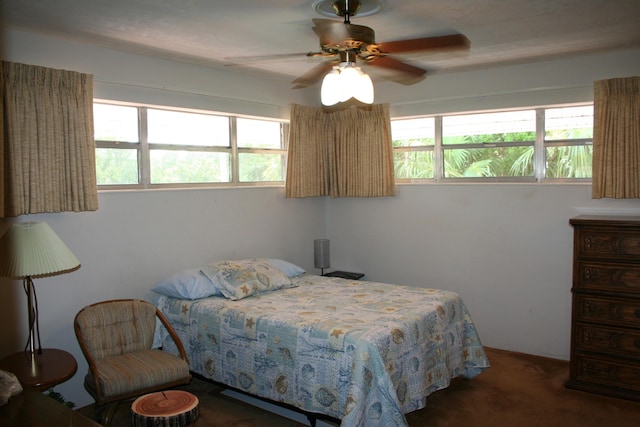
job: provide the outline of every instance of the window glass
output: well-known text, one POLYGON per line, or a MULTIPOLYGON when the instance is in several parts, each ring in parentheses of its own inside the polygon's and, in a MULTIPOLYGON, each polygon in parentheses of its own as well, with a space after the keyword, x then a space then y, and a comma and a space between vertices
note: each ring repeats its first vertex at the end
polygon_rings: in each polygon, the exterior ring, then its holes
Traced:
POLYGON ((495 143, 523 141, 535 141, 536 123, 535 110, 475 114, 452 116, 443 116, 443 145, 460 144, 495 143))
POLYGON ((413 119, 393 120, 391 123, 391 128, 393 143, 393 147, 409 147, 434 145, 435 141, 435 119, 432 117, 427 117, 423 118, 413 119))
POLYGON ((284 159, 282 154, 258 153, 239 153, 239 178, 240 182, 284 181, 284 173, 283 169, 284 159))
POLYGON ((558 146, 546 147, 546 165, 545 176, 548 178, 592 178, 592 158, 593 154, 592 145, 573 145, 571 146, 558 146))
POLYGON ((433 151, 396 151, 394 154, 394 165, 396 178, 401 179, 432 179, 434 176, 434 155, 433 151))
POLYGON ((96 148, 96 176, 98 185, 119 185, 138 184, 139 180, 138 167, 138 150, 134 149, 124 149, 96 148))
POLYGON ((148 143, 153 144, 159 144, 205 146, 212 146, 229 147, 229 121, 228 117, 212 115, 153 109, 148 109, 147 113, 148 129, 148 143))
POLYGON ((155 149, 150 151, 150 176, 152 184, 197 183, 215 183, 230 182, 230 153, 194 151, 170 150, 163 150, 155 149))
POLYGON ((444 168, 446 178, 469 178, 492 177, 510 177, 533 176, 533 160, 534 146, 514 147, 498 147, 488 148, 446 150, 444 154, 445 167, 444 168))
POLYGON ((126 142, 134 143, 139 141, 138 122, 138 111, 136 107, 113 105, 94 103, 93 109, 94 121, 94 136, 95 140, 103 141, 126 142))
POLYGON ((281 125, 279 122, 272 121, 238 118, 236 122, 237 124, 237 141, 238 147, 245 148, 268 148, 277 149, 281 148, 282 140, 280 131, 281 125))
POLYGON ((579 139, 591 139, 593 136, 593 106, 581 106, 577 107, 551 108, 545 110, 545 140, 549 141, 556 140, 579 139))

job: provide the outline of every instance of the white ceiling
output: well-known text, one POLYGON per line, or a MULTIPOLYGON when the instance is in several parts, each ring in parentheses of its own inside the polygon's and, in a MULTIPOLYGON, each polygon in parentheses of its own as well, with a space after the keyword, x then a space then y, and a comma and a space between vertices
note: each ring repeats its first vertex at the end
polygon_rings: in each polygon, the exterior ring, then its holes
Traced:
MULTIPOLYGON (((116 49, 290 81, 316 66, 322 59, 305 57, 306 52, 319 50, 318 36, 312 31, 312 18, 326 18, 315 11, 310 0, 2 0, 2 15, 6 25, 14 29, 38 32, 82 41, 116 49), (227 65, 239 57, 272 55, 286 57, 238 66, 227 65)), ((470 38, 471 46, 469 52, 394 55, 397 58, 426 69, 430 74, 472 69, 489 68, 507 64, 533 62, 552 58, 640 47, 640 0, 382 0, 383 9, 375 15, 351 18, 351 23, 369 26, 375 30, 377 42, 460 33, 470 38)), ((368 70, 376 78, 375 70, 368 70)))

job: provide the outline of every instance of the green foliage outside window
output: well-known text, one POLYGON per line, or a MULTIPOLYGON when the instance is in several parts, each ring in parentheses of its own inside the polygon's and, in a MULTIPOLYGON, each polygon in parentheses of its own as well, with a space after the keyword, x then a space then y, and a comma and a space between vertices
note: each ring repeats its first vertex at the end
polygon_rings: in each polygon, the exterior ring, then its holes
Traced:
POLYGON ((585 146, 572 146, 548 147, 546 151, 546 178, 592 178, 592 146, 587 145, 585 146))
POLYGON ((591 143, 593 131, 593 106, 582 106, 539 109, 545 129, 544 135, 536 135, 535 127, 534 110, 527 110, 502 113, 492 113, 463 116, 443 116, 440 129, 424 118, 399 120, 392 123, 392 131, 396 130, 397 138, 393 140, 395 170, 397 179, 435 179, 442 173, 442 178, 521 178, 539 176, 543 171, 536 171, 536 166, 545 167, 544 176, 551 179, 590 179, 591 175, 593 149, 591 143), (536 152, 539 148, 544 150, 544 165, 536 165, 536 152), (442 144, 435 145, 435 136, 439 131, 442 135, 442 144), (480 133, 493 127, 498 133, 480 133), (442 165, 434 164, 438 158, 442 158, 442 165))
POLYGON ((394 154, 394 165, 396 178, 403 179, 432 179, 434 176, 434 162, 433 151, 424 151, 404 152, 396 151, 394 154))
POLYGON ((225 153, 170 150, 156 150, 150 150, 151 158, 150 162, 151 168, 151 184, 160 184, 195 183, 218 182, 230 182, 230 172, 229 155, 225 153))
POLYGON ((96 148, 96 177, 99 185, 115 185, 138 184, 138 169, 137 150, 133 149, 116 149, 96 148))
POLYGON ((239 153, 239 178, 240 182, 260 182, 264 181, 271 182, 284 180, 283 171, 283 156, 278 154, 239 153))
MULTIPOLYGON (((551 178, 592 178, 592 160, 593 152, 592 145, 575 145, 573 146, 566 146, 548 147, 546 151, 546 177, 551 178)), ((593 127, 587 128, 578 128, 554 130, 547 131, 544 138, 549 141, 564 140, 591 139, 593 134, 593 127)))
POLYGON ((535 132, 510 132, 508 133, 474 135, 447 137, 443 143, 447 145, 470 144, 491 144, 490 148, 465 148, 445 149, 444 154, 444 172, 446 178, 475 177, 500 177, 533 176, 533 157, 534 151, 533 146, 504 147, 499 144, 511 142, 535 142, 535 132))

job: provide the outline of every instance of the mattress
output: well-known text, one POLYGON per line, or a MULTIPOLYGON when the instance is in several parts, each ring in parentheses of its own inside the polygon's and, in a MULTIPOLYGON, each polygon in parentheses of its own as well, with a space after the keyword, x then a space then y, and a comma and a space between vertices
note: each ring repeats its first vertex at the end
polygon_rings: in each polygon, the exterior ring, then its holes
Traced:
MULTIPOLYGON (((407 426, 404 414, 423 408, 429 394, 447 387, 454 377, 473 378, 490 365, 469 312, 459 295, 450 291, 302 274, 292 279, 294 287, 261 293, 235 301, 219 296, 189 300, 156 295, 155 302, 179 335, 188 354, 191 370, 197 374, 247 393, 341 420, 341 426, 407 426)), ((171 343, 165 339, 163 344, 170 349, 171 343)))

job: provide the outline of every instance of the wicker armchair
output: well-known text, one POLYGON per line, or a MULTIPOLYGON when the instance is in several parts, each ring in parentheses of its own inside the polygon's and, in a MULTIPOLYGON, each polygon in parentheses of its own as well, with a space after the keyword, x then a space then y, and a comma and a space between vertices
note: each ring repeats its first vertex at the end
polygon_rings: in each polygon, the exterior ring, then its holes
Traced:
POLYGON ((74 326, 76 337, 89 366, 89 370, 84 383, 85 387, 95 400, 95 418, 105 425, 110 425, 112 417, 120 401, 183 384, 189 383, 191 379, 188 361, 183 345, 179 338, 162 313, 154 305, 142 300, 129 299, 125 300, 113 300, 96 303, 83 308, 75 317, 74 326), (180 357, 165 351, 152 348, 156 324, 156 318, 160 320, 169 333, 180 353, 180 357))

